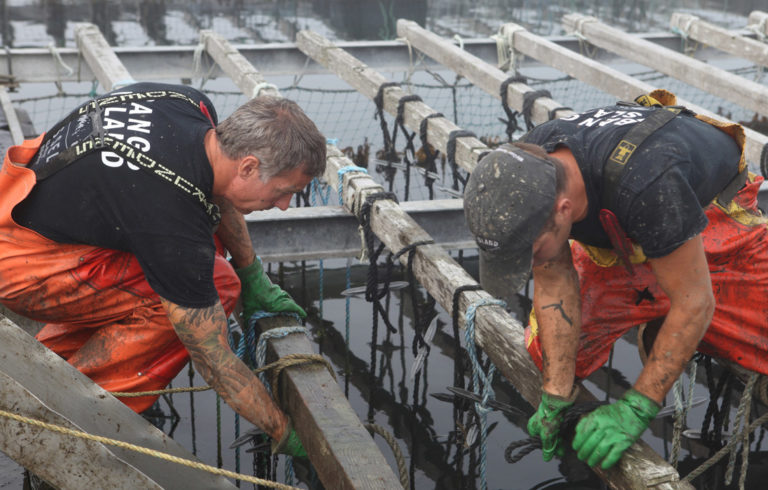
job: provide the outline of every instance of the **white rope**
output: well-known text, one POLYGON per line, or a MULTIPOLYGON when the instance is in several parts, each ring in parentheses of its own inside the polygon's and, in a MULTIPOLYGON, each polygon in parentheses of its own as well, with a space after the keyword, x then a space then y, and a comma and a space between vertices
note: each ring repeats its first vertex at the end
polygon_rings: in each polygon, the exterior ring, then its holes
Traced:
POLYGON ((507 71, 512 67, 516 67, 516 60, 517 56, 514 47, 514 33, 527 30, 524 27, 513 24, 505 24, 500 27, 498 33, 490 37, 496 41, 497 52, 498 68, 503 71, 507 71))
POLYGON ((278 87, 271 83, 265 81, 259 83, 254 86, 252 93, 251 98, 255 98, 259 96, 261 91, 267 89, 271 89, 278 92, 278 87))
MULTIPOLYGON (((60 67, 64 68, 65 72, 66 72, 66 76, 71 76, 74 74, 74 70, 64 62, 62 58, 60 53, 52 41, 48 46, 48 48, 54 58, 60 67)), ((61 75, 57 69, 57 76, 61 75)))

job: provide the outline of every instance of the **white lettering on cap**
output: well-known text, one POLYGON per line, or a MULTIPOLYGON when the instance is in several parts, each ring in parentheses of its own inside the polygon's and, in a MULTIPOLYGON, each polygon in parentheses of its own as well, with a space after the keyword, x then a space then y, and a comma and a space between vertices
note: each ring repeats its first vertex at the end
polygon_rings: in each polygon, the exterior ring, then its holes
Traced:
POLYGON ((476 237, 476 241, 481 248, 489 248, 494 249, 499 247, 500 243, 499 241, 488 238, 480 237, 476 237))

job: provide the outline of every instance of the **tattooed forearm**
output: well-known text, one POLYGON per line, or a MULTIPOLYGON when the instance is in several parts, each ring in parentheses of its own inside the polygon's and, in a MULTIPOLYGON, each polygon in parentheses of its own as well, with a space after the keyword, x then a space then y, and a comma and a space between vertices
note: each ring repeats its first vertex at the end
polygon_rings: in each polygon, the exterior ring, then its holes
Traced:
POLYGON ((563 300, 561 299, 559 303, 555 303, 543 306, 542 309, 553 308, 559 311, 562 317, 569 325, 573 325, 571 318, 567 315, 563 307, 563 300))
POLYGON ((180 339, 187 349, 195 367, 201 375, 233 409, 274 437, 282 435, 286 422, 285 416, 274 403, 262 384, 246 365, 236 357, 229 347, 226 334, 227 318, 222 306, 218 304, 208 308, 186 308, 164 301, 170 319, 180 339))

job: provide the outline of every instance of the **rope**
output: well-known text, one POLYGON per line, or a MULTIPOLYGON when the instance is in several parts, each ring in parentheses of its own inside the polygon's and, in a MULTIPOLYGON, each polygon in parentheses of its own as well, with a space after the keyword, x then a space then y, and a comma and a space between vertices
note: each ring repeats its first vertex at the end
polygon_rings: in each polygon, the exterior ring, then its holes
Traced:
POLYGON ((399 87, 398 82, 384 82, 379 87, 376 95, 373 100, 376 106, 376 111, 373 117, 379 119, 381 130, 382 130, 383 142, 384 159, 391 162, 396 160, 397 156, 395 148, 395 144, 397 133, 397 124, 393 129, 392 134, 390 135, 384 114, 383 107, 383 98, 385 89, 391 87, 399 87))
MULTIPOLYGON (((749 444, 749 437, 750 433, 745 430, 749 420, 752 398, 754 387, 759 375, 753 372, 750 377, 743 391, 737 412, 732 439, 742 440, 742 460, 740 480, 740 489, 744 489, 743 480, 745 479, 748 466, 749 444)), ((730 454, 725 477, 725 481, 726 485, 731 485, 737 452, 735 448, 730 454)))
POLYGON ((475 402, 475 409, 480 419, 481 433, 480 447, 481 455, 480 467, 481 489, 487 490, 486 469, 487 465, 486 461, 487 451, 486 445, 487 435, 487 413, 492 410, 488 407, 488 401, 494 398, 494 393, 491 385, 496 366, 491 362, 489 370, 485 373, 477 358, 475 343, 475 328, 474 321, 477 308, 489 305, 495 305, 506 307, 506 303, 502 300, 483 298, 468 307, 465 314, 465 340, 472 365, 472 370, 475 393, 479 390, 479 381, 483 380, 482 395, 482 403, 475 402))
MULTIPOLYGON (((452 305, 452 322, 453 330, 455 355, 454 368, 454 378, 453 385, 460 388, 465 389, 465 384, 464 380, 465 364, 464 357, 462 353, 461 339, 459 331, 459 305, 460 295, 466 291, 475 291, 483 289, 481 285, 474 283, 460 286, 454 290, 452 305)), ((469 423, 465 419, 465 410, 462 402, 459 397, 454 397, 453 402, 453 410, 454 430, 456 434, 469 423)), ((463 468, 464 454, 462 440, 457 436, 455 441, 457 472, 463 475, 463 468)))
MULTIPOLYGON (((426 178, 428 177, 430 172, 436 173, 437 169, 436 164, 436 159, 440 151, 438 150, 428 143, 428 119, 444 117, 443 113, 433 113, 426 116, 420 123, 419 134, 425 158, 424 159, 424 168, 428 171, 424 173, 426 178)), ((409 183, 409 171, 406 174, 405 195, 407 200, 409 183)), ((430 198, 432 196, 432 179, 429 183, 430 198)))
POLYGON ((121 441, 80 431, 11 413, 0 409, 0 415, 15 421, 87 440, 118 447, 147 455, 218 475, 255 484, 281 489, 293 489, 298 488, 262 479, 250 475, 240 474, 162 452, 121 441))
POLYGON ((675 410, 672 441, 673 445, 669 462, 677 469, 678 460, 681 444, 683 428, 686 422, 686 417, 692 406, 696 375, 698 363, 693 361, 690 366, 689 377, 689 386, 687 402, 684 406, 682 399, 683 390, 682 381, 682 376, 677 379, 673 387, 675 410))
POLYGON ((514 34, 519 31, 525 31, 526 29, 519 25, 515 25, 514 27, 502 26, 497 33, 490 37, 495 40, 497 49, 498 68, 503 71, 507 71, 511 64, 514 68, 513 60, 515 60, 514 38, 514 34))
POLYGON ((392 434, 378 424, 367 423, 363 426, 371 432, 381 435, 389 445, 393 452, 397 464, 401 485, 406 489, 410 487, 408 472, 403 454, 396 440, 392 434))
MULTIPOLYGON (((409 186, 411 160, 408 156, 409 149, 412 157, 416 161, 416 151, 413 142, 416 132, 409 132, 404 124, 404 104, 410 102, 422 101, 421 97, 417 95, 405 95, 398 100, 397 114, 395 120, 396 128, 399 127, 406 138, 406 144, 403 153, 403 159, 406 166, 405 172, 407 181, 406 188, 409 186)), ((432 185, 435 179, 428 173, 434 169, 426 167, 427 171, 425 174, 425 184, 429 191, 429 198, 433 199, 433 190, 432 185)), ((394 180, 394 170, 385 174, 388 177, 390 193, 392 191, 394 180)), ((406 189, 405 199, 408 200, 408 193, 406 189)), ((391 168, 391 161, 388 161, 388 167, 391 168)), ((394 144, 394 136, 393 138, 393 146, 394 144)))
POLYGON ((500 90, 499 94, 501 99, 502 107, 508 119, 499 118, 499 121, 506 125, 505 131, 509 141, 513 141, 513 134, 522 128, 520 128, 517 119, 519 112, 513 110, 509 107, 508 100, 508 88, 511 83, 527 83, 526 78, 520 75, 515 75, 508 78, 500 84, 500 90))
POLYGON ((523 94, 523 108, 522 112, 527 130, 531 130, 535 125, 532 120, 532 112, 535 101, 540 98, 552 98, 551 93, 547 90, 540 90, 530 91, 523 94))
POLYGON ((279 92, 279 90, 277 86, 271 83, 265 82, 267 81, 262 81, 254 86, 252 93, 251 98, 255 98, 259 96, 261 91, 270 89, 279 92))
MULTIPOLYGON (((699 467, 684 477, 681 481, 685 482, 689 482, 696 478, 709 469, 727 454, 731 451, 734 446, 739 442, 739 438, 733 436, 728 443, 699 467)), ((766 413, 747 426, 745 430, 750 433, 768 421, 768 413, 766 413)))
POLYGON ((389 267, 404 253, 408 252, 407 267, 407 272, 411 294, 413 314, 414 319, 413 324, 415 333, 412 345, 412 351, 415 358, 411 368, 410 380, 414 380, 415 376, 419 373, 426 357, 430 352, 431 348, 429 344, 430 339, 424 339, 424 332, 425 329, 432 319, 422 313, 429 312, 434 312, 435 299, 428 294, 428 299, 425 304, 419 305, 416 298, 416 281, 413 272, 413 261, 417 247, 424 245, 431 245, 435 243, 433 239, 428 239, 412 243, 404 247, 394 255, 391 255, 388 261, 389 267))
MULTIPOLYGON (((591 402, 577 403, 566 410, 563 415, 563 421, 560 426, 559 433, 560 438, 565 441, 572 439, 576 425, 583 415, 592 411, 599 406, 607 404, 607 402, 601 402, 593 401, 591 402)), ((524 457, 533 451, 542 448, 542 443, 539 436, 535 436, 510 443, 506 449, 504 455, 507 462, 511 464, 517 463, 524 457), (513 452, 517 449, 521 450, 516 454, 513 452)))
POLYGON ((446 148, 446 157, 453 173, 453 189, 459 191, 459 183, 460 181, 464 187, 466 185, 467 177, 459 175, 458 166, 456 162, 456 139, 462 137, 477 137, 474 133, 468 130, 458 129, 459 130, 454 130, 449 133, 446 148))
POLYGON ((562 106, 558 107, 550 110, 548 114, 548 118, 550 121, 556 119, 557 117, 557 112, 558 112, 562 110, 568 110, 573 111, 572 107, 562 106))

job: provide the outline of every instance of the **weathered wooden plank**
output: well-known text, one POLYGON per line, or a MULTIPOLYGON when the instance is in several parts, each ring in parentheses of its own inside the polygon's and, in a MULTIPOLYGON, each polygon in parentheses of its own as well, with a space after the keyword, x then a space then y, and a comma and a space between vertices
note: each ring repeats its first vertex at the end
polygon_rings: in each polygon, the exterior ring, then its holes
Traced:
MULTIPOLYGON (((501 26, 499 33, 507 39, 510 46, 517 52, 547 64, 581 81, 613 95, 620 100, 632 100, 639 95, 644 94, 661 87, 656 87, 619 71, 532 33, 513 22, 501 26)), ((420 41, 410 33, 424 29, 410 21, 399 20, 398 25, 398 34, 406 38, 418 49, 431 56, 433 51, 441 49, 455 49, 454 45, 441 39, 424 39, 420 41)), ((768 143, 768 136, 745 127, 745 154, 753 172, 760 174, 759 164, 763 155, 763 149, 768 143)), ((726 122, 732 121, 707 109, 679 98, 677 102, 698 113, 726 122)), ((489 93, 498 93, 498 87, 488 87, 489 93)), ((450 67, 464 77, 466 75, 455 66, 450 67)), ((559 111, 558 116, 563 117, 565 111, 559 111)))
MULTIPOLYGON (((649 486, 658 482, 665 482, 673 488, 689 488, 678 482, 679 477, 676 471, 660 457, 646 444, 641 441, 633 447, 633 457, 622 458, 622 469, 611 472, 598 472, 610 485, 619 488, 645 488, 644 484, 638 487, 638 482, 646 482, 649 486)), ((472 72, 479 72, 492 69, 479 59, 472 64, 460 60, 468 58, 457 46, 425 30, 412 21, 398 20, 397 27, 399 36, 404 37, 415 47, 434 59, 445 62, 447 66, 463 76, 468 78, 472 72)), ((484 89, 490 93, 499 93, 499 87, 486 82, 484 89)), ((572 111, 558 111, 561 117, 572 113, 572 111)), ((518 389, 514 379, 510 378, 518 389)), ((565 59, 564 53, 559 54, 565 59)))
MULTIPOLYGON (((540 375, 524 346, 523 326, 498 305, 478 308, 475 319, 475 334, 477 343, 486 352, 503 375, 508 378, 525 399, 535 407, 540 399, 540 375)), ((679 474, 643 441, 638 441, 611 471, 595 470, 613 489, 645 489, 649 487, 664 489, 693 488, 689 485, 679 482, 679 474)), ((416 250, 413 262, 414 276, 447 312, 453 310, 453 292, 462 285, 476 284, 473 278, 440 247, 435 245, 421 245, 416 250)), ((391 251, 398 251, 413 243, 430 239, 428 235, 392 200, 377 200, 372 204, 370 216, 371 229, 391 251)), ((366 197, 384 189, 365 174, 346 172, 343 192, 345 207, 358 215, 366 197)), ((334 148, 329 148, 326 178, 333 186, 337 185, 339 169, 352 165, 351 161, 334 148)), ((464 314, 469 306, 476 302, 491 297, 484 291, 467 291, 459 296, 460 324, 464 327, 464 314)), ((586 390, 582 390, 581 401, 595 400, 586 390)), ((401 262, 406 263, 408 254, 402 254, 401 262)))
MULTIPOLYGON (((325 488, 342 489, 401 489, 402 486, 384 457, 348 402, 337 382, 323 364, 313 364, 286 368, 278 393, 282 397, 278 402, 290 416, 306 450, 325 488)), ((303 334, 293 334, 283 338, 270 340, 268 344, 268 353, 275 359, 291 354, 315 354, 309 339, 303 334)), ((261 332, 280 327, 297 326, 296 321, 283 317, 260 320, 261 332)))
POLYGON ((75 38, 81 53, 97 79, 107 92, 120 85, 124 85, 132 82, 133 78, 117 57, 98 28, 93 23, 78 23, 75 27, 75 38))
MULTIPOLYGON (((196 461, 196 457, 52 352, 4 316, 0 317, 0 409, 16 414, 146 447, 196 461)), ((174 465, 169 472, 169 462, 132 451, 49 431, 0 417, 0 450, 47 481, 61 488, 236 488, 228 479, 184 466, 174 465)))
POLYGON ((762 66, 768 66, 768 44, 749 38, 702 20, 694 15, 685 13, 673 12, 670 21, 670 28, 685 38, 689 38, 729 53, 737 57, 743 58, 762 66))
POLYGON ((13 143, 17 145, 22 143, 24 139, 23 131, 12 102, 8 94, 7 90, 4 86, 0 86, 0 107, 2 108, 11 136, 13 143))
POLYGON ((652 68, 719 97, 764 115, 768 115, 768 87, 736 75, 685 55, 662 47, 633 35, 609 26, 592 17, 576 14, 568 14, 563 17, 562 22, 565 29, 583 37, 590 43, 606 50, 612 51, 628 59, 652 68))
MULTIPOLYGON (((402 486, 368 432, 362 424, 335 380, 323 365, 318 364, 311 366, 292 367, 287 369, 284 377, 286 388, 278 391, 284 395, 278 402, 290 416, 323 485, 327 488, 350 489, 394 489, 402 486)), ((225 41, 212 33, 205 33, 202 37, 206 43, 206 49, 246 94, 254 95, 255 90, 263 80, 256 69, 225 41)), ((270 351, 278 358, 291 354, 315 354, 305 335, 292 335, 281 339, 276 339, 269 342, 270 351)), ((263 332, 273 328, 296 325, 296 321, 278 317, 263 320, 258 324, 263 332)), ((280 97, 279 91, 273 87, 263 92, 280 97)))
POLYGON ((225 39, 221 35, 209 30, 202 30, 200 34, 200 41, 204 46, 206 51, 226 74, 230 77, 242 92, 252 98, 259 95, 267 95, 278 96, 279 92, 272 84, 268 84, 256 68, 236 49, 225 39))
POLYGON ((766 12, 756 10, 750 13, 748 19, 748 27, 756 33, 759 38, 764 39, 768 36, 768 13, 766 12))
MULTIPOLYGON (((365 96, 373 100, 376 96, 380 86, 389 81, 380 74, 318 34, 310 31, 302 31, 297 34, 297 45, 300 50, 336 74, 365 96)), ((489 148, 475 137, 456 137, 456 161, 461 167, 470 172, 474 169, 479 156, 489 148)), ((442 152, 446 151, 450 132, 461 129, 443 116, 428 119, 427 128, 427 139, 430 144, 442 152)), ((436 112, 424 103, 419 101, 405 103, 403 114, 403 121, 407 128, 418 132, 422 120, 436 112)), ((395 86, 383 89, 383 109, 393 115, 397 115, 398 105, 401 98, 408 94, 399 87, 395 86)))

